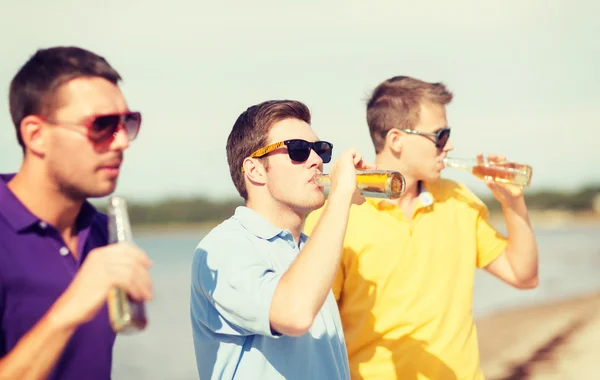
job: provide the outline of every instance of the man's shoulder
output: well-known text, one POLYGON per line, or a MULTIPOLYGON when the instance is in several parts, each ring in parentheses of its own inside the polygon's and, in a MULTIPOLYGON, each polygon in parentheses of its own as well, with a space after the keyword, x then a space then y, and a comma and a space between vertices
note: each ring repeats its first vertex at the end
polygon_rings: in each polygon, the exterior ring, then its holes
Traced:
POLYGON ((425 189, 430 192, 434 195, 440 195, 457 191, 459 191, 467 187, 461 183, 454 180, 449 179, 445 178, 441 178, 437 180, 432 182, 425 182, 425 189))
POLYGON ((267 253, 259 246, 260 239, 245 229, 241 223, 233 217, 222 222, 207 233, 198 243, 193 253, 192 266, 192 277, 195 282, 202 281, 203 276, 207 276, 205 280, 213 279, 220 274, 223 279, 229 276, 239 277, 245 275, 244 270, 266 260, 267 253))
POLYGON ((216 243, 220 243, 230 241, 234 242, 247 239, 248 232, 240 222, 233 216, 223 221, 209 231, 200 241, 199 245, 204 245, 216 243))
POLYGON ((485 203, 465 185, 459 182, 452 180, 443 178, 434 182, 426 184, 426 190, 430 192, 436 202, 450 202, 465 205, 479 209, 486 208, 485 203))
POLYGON ((195 257, 201 256, 226 257, 232 259, 247 251, 253 244, 253 240, 258 240, 258 238, 248 231, 236 218, 232 216, 209 231, 204 237, 200 239, 195 251, 195 257))

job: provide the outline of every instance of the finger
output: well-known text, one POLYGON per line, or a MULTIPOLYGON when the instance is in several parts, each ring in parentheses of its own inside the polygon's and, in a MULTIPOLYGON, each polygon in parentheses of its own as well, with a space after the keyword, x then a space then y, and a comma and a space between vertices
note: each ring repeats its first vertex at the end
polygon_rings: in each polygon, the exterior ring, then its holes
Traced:
POLYGON ((477 162, 480 166, 481 165, 485 163, 484 160, 483 155, 482 153, 478 153, 477 156, 477 162))
POLYGON ((148 272, 141 266, 137 266, 130 269, 126 283, 126 287, 125 289, 131 297, 138 301, 144 301, 152 299, 152 290, 150 277, 148 272))
POLYGON ((368 163, 363 160, 361 160, 361 161, 355 164, 355 168, 361 170, 370 169, 374 169, 377 167, 373 164, 368 163))
POLYGON ((142 265, 146 268, 148 268, 152 266, 152 262, 149 258, 144 251, 137 247, 130 245, 129 245, 123 249, 127 250, 124 253, 142 265))
POLYGON ((139 266, 135 268, 134 279, 135 284, 134 285, 138 290, 138 291, 142 296, 142 300, 148 301, 153 299, 153 291, 151 279, 149 272, 144 268, 139 266))
POLYGON ((111 251, 111 255, 107 255, 108 266, 125 267, 141 266, 147 269, 153 264, 143 251, 133 246, 129 245, 124 245, 120 247, 121 249, 115 251, 111 251))
POLYGON ((109 273, 111 286, 115 286, 121 288, 135 300, 143 300, 152 296, 150 277, 148 271, 139 263, 135 261, 134 262, 132 257, 125 261, 113 262, 109 269, 110 269, 109 273))
POLYGON ((355 166, 359 165, 363 162, 363 158, 361 154, 356 152, 353 155, 353 161, 355 166))
POLYGON ((493 191, 495 191, 497 189, 497 185, 494 181, 490 180, 485 180, 485 183, 488 188, 493 191))
POLYGON ((130 297, 136 300, 141 300, 141 295, 137 287, 133 284, 135 284, 134 278, 131 274, 131 270, 125 266, 112 266, 110 273, 110 279, 111 287, 116 287, 121 289, 127 293, 130 297))
POLYGON ((488 162, 493 163, 498 162, 497 159, 498 156, 497 155, 492 153, 493 154, 489 154, 487 160, 488 158, 488 162))

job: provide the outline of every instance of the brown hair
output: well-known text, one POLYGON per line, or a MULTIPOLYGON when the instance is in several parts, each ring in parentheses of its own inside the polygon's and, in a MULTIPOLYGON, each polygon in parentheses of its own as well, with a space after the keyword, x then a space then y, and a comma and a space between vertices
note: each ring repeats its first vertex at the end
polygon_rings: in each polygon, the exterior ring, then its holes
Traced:
POLYGON ((10 111, 19 144, 25 150, 24 144, 20 130, 20 124, 25 117, 32 115, 50 116, 57 104, 57 91, 62 84, 78 77, 101 77, 116 85, 121 79, 120 75, 111 67, 105 59, 89 51, 76 47, 55 47, 39 50, 23 65, 10 83, 9 97, 10 111))
POLYGON ((226 146, 227 158, 229 166, 230 174, 234 184, 240 195, 244 200, 248 201, 248 194, 242 170, 243 161, 257 150, 267 145, 268 138, 268 134, 273 124, 285 119, 298 119, 310 124, 311 120, 310 112, 307 106, 300 102, 288 100, 271 100, 250 107, 240 115, 234 124, 233 128, 229 135, 226 146))
POLYGON ((367 121, 376 153, 380 152, 385 144, 385 137, 388 131, 393 128, 406 129, 413 129, 418 122, 420 115, 420 105, 424 102, 429 102, 434 104, 445 105, 451 102, 453 95, 442 83, 431 83, 405 76, 397 76, 386 80, 375 88, 367 104, 367 121))

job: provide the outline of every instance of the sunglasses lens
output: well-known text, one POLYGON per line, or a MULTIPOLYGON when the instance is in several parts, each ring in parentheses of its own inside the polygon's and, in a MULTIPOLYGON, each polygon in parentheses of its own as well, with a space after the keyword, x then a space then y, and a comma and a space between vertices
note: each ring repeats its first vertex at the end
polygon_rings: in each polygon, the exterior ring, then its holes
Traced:
POLYGON ((132 112, 122 116, 120 115, 108 115, 98 116, 94 121, 89 130, 89 136, 93 141, 100 142, 104 141, 112 137, 117 132, 122 119, 123 119, 123 123, 129 139, 132 140, 136 138, 141 125, 141 114, 138 112, 132 112))
POLYGON ((311 144, 305 141, 301 140, 291 140, 287 146, 288 150, 288 154, 291 160, 299 162, 303 162, 307 160, 310 155, 311 144))
POLYGON ((332 155, 332 146, 329 142, 320 141, 314 143, 314 147, 315 151, 319 156, 322 159, 323 163, 328 163, 331 161, 332 155))
POLYGON ((119 125, 120 117, 117 115, 106 115, 97 117, 92 124, 89 130, 89 136, 91 140, 98 141, 102 141, 112 136, 116 132, 119 125))
POLYGON ((124 123, 128 136, 129 140, 134 140, 138 135, 141 124, 141 115, 138 111, 125 115, 124 119, 124 123))
POLYGON ((450 135, 450 129, 444 129, 439 132, 439 134, 437 140, 437 144, 436 144, 439 149, 443 149, 447 143, 449 139, 450 135))

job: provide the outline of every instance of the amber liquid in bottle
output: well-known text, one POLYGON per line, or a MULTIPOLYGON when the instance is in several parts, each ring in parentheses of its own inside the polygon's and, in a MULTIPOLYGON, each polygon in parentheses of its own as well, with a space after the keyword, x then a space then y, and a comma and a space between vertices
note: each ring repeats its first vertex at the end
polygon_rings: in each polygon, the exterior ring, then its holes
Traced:
MULTIPOLYGON (((405 180, 403 175, 397 171, 379 170, 367 170, 363 171, 357 171, 356 176, 357 186, 361 194, 365 197, 380 198, 395 199, 401 197, 405 191, 405 180)), ((329 187, 330 183, 329 174, 316 174, 314 181, 318 186, 329 187)))
MULTIPOLYGON (((143 330, 147 326, 147 321, 144 302, 132 300, 125 291, 119 288, 113 288, 109 292, 107 301, 111 326, 115 332, 122 333, 130 333, 143 330)), ((109 244, 114 243, 123 242, 134 244, 132 236, 131 228, 125 199, 113 195, 109 200, 108 212, 109 222, 109 244)))
POLYGON ((446 158, 444 162, 446 166, 471 172, 475 176, 483 180, 491 180, 496 182, 518 186, 526 189, 530 186, 532 174, 532 168, 527 165, 510 162, 505 162, 499 163, 493 162, 489 162, 481 164, 475 160, 446 158))

